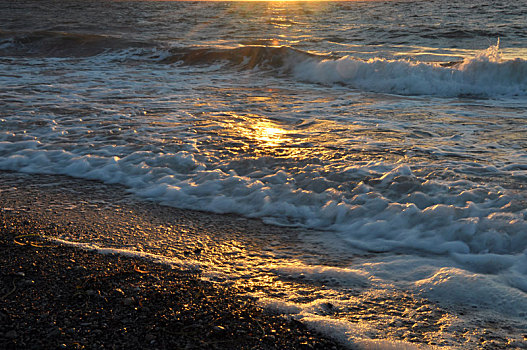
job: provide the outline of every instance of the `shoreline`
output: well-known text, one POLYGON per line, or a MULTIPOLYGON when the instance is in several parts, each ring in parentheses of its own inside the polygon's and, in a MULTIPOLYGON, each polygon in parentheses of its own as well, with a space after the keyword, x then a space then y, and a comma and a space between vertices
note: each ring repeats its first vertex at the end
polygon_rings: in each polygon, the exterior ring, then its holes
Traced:
POLYGON ((37 175, 0 171, 0 319, 0 349, 95 349, 110 348, 187 349, 335 349, 354 348, 419 349, 452 348, 497 349, 522 348, 527 335, 516 329, 474 315, 473 321, 464 324, 463 314, 472 312, 471 308, 443 309, 433 301, 403 291, 376 295, 359 286, 344 296, 354 304, 329 304, 330 308, 320 309, 322 315, 328 315, 329 325, 324 325, 272 306, 261 299, 281 300, 288 293, 296 293, 294 301, 302 306, 318 300, 325 283, 266 272, 278 261, 338 270, 352 265, 356 256, 328 255, 325 247, 311 244, 301 238, 304 231, 265 224, 259 220, 174 208, 139 200, 120 186, 56 175, 37 175), (367 337, 355 337, 355 327, 368 327, 371 323, 383 326, 367 337), (331 326, 342 320, 347 327, 331 326))
MULTIPOLYGON (((172 348, 193 349, 342 349, 339 344, 307 329, 302 323, 264 312, 252 299, 241 295, 234 289, 201 280, 197 274, 142 259, 113 254, 104 255, 91 251, 61 245, 41 238, 47 234, 58 235, 63 228, 51 220, 13 208, 3 207, 0 211, 0 244, 2 251, 0 258, 0 295, 3 304, 0 310, 0 347, 8 349, 28 348, 43 349, 141 348, 162 349, 172 348)), ((74 221, 70 229, 76 229, 74 221)))

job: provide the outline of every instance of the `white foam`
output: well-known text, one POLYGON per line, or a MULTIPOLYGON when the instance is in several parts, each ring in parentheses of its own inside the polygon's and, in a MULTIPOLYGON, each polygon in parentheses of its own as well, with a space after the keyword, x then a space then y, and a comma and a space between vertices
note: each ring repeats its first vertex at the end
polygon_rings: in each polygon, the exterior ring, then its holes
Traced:
POLYGON ((333 281, 347 286, 364 287, 370 285, 372 276, 361 270, 357 270, 349 268, 343 268, 328 266, 310 266, 296 262, 298 263, 278 264, 274 264, 269 267, 270 270, 279 275, 290 278, 304 278, 315 281, 322 281, 326 284, 330 285, 333 281))
MULTIPOLYGON (((458 267, 453 267, 448 257, 428 257, 387 255, 370 258, 357 258, 350 267, 340 268, 308 265, 295 261, 275 267, 274 271, 288 279, 292 277, 304 283, 314 282, 323 286, 307 302, 304 294, 297 295, 293 292, 284 299, 260 297, 259 303, 270 312, 284 314, 342 343, 358 349, 450 349, 448 345, 428 347, 384 338, 382 331, 387 324, 396 325, 402 322, 414 323, 417 330, 420 326, 414 301, 393 301, 396 309, 406 308, 403 314, 385 313, 377 311, 385 306, 388 311, 393 305, 386 301, 397 295, 398 291, 406 291, 446 310, 456 310, 453 314, 441 316, 434 334, 427 335, 438 344, 455 344, 457 341, 450 338, 450 334, 445 329, 480 327, 480 320, 502 324, 507 323, 512 327, 524 328, 527 315, 527 294, 513 286, 509 286, 501 280, 508 274, 494 275, 471 272, 458 267), (351 294, 344 292, 351 289, 356 292, 351 294), (374 317, 379 313, 383 317, 374 317)), ((514 274, 513 270, 509 270, 509 278, 521 277, 514 274)), ((490 261, 498 257, 487 257, 490 261)), ((504 268, 509 269, 508 263, 504 268)))
POLYGON ((77 242, 51 237, 45 237, 50 240, 57 243, 82 249, 86 250, 95 251, 101 254, 116 254, 128 257, 146 259, 155 263, 161 264, 186 270, 199 271, 206 267, 205 263, 196 261, 191 258, 183 260, 173 257, 169 257, 150 253, 141 251, 117 248, 110 248, 102 247, 96 244, 77 242))
POLYGON ((346 57, 336 60, 329 59, 321 61, 310 59, 295 64, 293 70, 295 77, 304 81, 326 84, 342 83, 361 90, 406 95, 428 95, 448 97, 465 96, 493 97, 500 96, 527 96, 527 61, 520 59, 502 60, 498 52, 499 48, 499 43, 473 58, 466 59, 460 64, 450 67, 404 60, 389 60, 381 58, 374 58, 367 60, 362 60, 351 57, 346 57))
MULTIPOLYGON (((436 302, 446 308, 451 307, 458 309, 472 306, 482 312, 490 312, 495 316, 506 315, 510 318, 523 318, 527 316, 527 294, 521 287, 526 285, 527 277, 513 265, 518 261, 523 269, 527 254, 523 254, 519 257, 510 256, 484 255, 465 255, 456 254, 454 258, 461 263, 456 264, 448 257, 423 257, 408 255, 394 256, 390 255, 364 259, 357 258, 351 267, 337 267, 309 265, 296 261, 279 264, 273 264, 267 268, 274 273, 287 279, 292 278, 304 281, 311 281, 332 288, 353 288, 357 290, 408 290, 436 302), (464 269, 471 266, 466 260, 478 263, 473 265, 477 271, 464 269)), ((302 310, 316 313, 321 304, 329 301, 335 305, 348 306, 354 304, 352 299, 335 300, 336 296, 330 293, 334 298, 330 300, 317 299, 314 303, 301 305, 302 310)), ((299 304, 270 304, 266 303, 266 307, 287 309, 296 314, 293 310, 299 304)))
MULTIPOLYGON (((348 194, 331 189, 318 193, 299 188, 294 182, 295 174, 279 170, 264 177, 253 178, 224 172, 219 169, 207 169, 206 165, 196 160, 193 154, 183 151, 172 154, 139 150, 121 158, 109 155, 81 155, 62 150, 47 150, 39 141, 2 141, 0 145, 0 169, 33 173, 55 173, 125 185, 139 196, 177 207, 205 210, 220 213, 236 213, 252 217, 260 217, 277 224, 292 224, 311 228, 336 230, 341 238, 363 249, 377 251, 389 251, 401 249, 415 249, 439 254, 452 253, 466 254, 470 253, 517 254, 527 249, 527 224, 523 207, 510 206, 523 198, 515 194, 503 194, 499 188, 484 187, 468 182, 444 184, 429 180, 424 182, 416 177, 408 166, 403 164, 379 174, 374 186, 360 183, 348 194), (406 194, 408 187, 413 191, 406 194)), ((367 163, 365 167, 372 174, 376 173, 367 163)))
POLYGON ((391 285, 406 290, 411 290, 416 293, 436 302, 444 307, 465 308, 475 307, 481 312, 489 312, 496 317, 523 318, 527 315, 527 295, 523 287, 527 281, 527 276, 517 270, 517 265, 525 261, 525 253, 518 256, 499 256, 492 254, 474 255, 454 254, 454 260, 458 263, 453 263, 450 257, 420 257, 408 255, 379 257, 374 259, 368 259, 352 267, 370 275, 370 280, 383 281, 379 285, 391 285))
MULTIPOLYGON (((286 314, 296 320, 301 322, 309 328, 317 331, 338 342, 354 349, 368 350, 372 349, 383 350, 405 350, 434 349, 439 347, 429 346, 397 340, 383 339, 379 335, 378 325, 366 321, 356 322, 350 322, 343 317, 341 318, 324 315, 329 305, 333 308, 342 308, 348 306, 344 303, 337 300, 329 299, 320 299, 315 302, 304 304, 268 298, 260 298, 259 303, 269 312, 286 314)), ((451 347, 440 347, 442 349, 448 349, 451 347)))
MULTIPOLYGON (((395 340, 373 339, 368 338, 368 334, 375 334, 375 329, 367 326, 363 323, 351 323, 344 320, 332 319, 315 315, 306 316, 299 318, 305 324, 310 328, 314 329, 323 334, 338 341, 343 344, 348 344, 357 349, 364 350, 420 350, 440 348, 418 344, 413 344, 409 342, 395 340)), ((441 347, 441 349, 449 350, 449 347, 441 347)))
POLYGON ((499 277, 473 273, 458 268, 444 267, 435 272, 432 276, 415 282, 415 286, 428 297, 434 300, 440 300, 443 305, 451 304, 458 308, 461 306, 478 308, 484 311, 493 310, 495 314, 505 314, 511 317, 524 318, 527 316, 527 296, 525 292, 508 286, 501 281, 499 277))

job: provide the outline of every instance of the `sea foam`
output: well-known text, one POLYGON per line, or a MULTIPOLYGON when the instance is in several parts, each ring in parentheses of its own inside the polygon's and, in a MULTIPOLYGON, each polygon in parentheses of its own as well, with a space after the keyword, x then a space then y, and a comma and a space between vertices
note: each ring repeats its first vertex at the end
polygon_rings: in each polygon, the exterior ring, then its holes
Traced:
POLYGON ((367 172, 377 177, 366 182, 360 182, 347 193, 330 188, 320 193, 305 190, 295 185, 297 175, 278 170, 263 177, 240 176, 233 172, 225 172, 219 169, 207 169, 206 164, 197 161, 192 153, 185 151, 169 154, 140 150, 123 157, 100 154, 84 155, 62 150, 45 149, 38 141, 4 142, 0 143, 0 151, 3 156, 0 160, 0 169, 37 173, 53 173, 122 184, 141 197, 183 208, 206 210, 218 213, 236 213, 251 217, 258 217, 272 223, 336 231, 345 240, 360 248, 379 252, 406 249, 415 249, 438 254, 456 253, 463 254, 520 254, 527 249, 527 233, 526 209, 510 205, 523 199, 520 195, 501 193, 499 188, 485 187, 466 181, 457 184, 417 178, 408 165, 400 165, 379 173, 377 164, 366 164, 358 167, 357 171, 367 172))
POLYGON ((327 85, 342 84, 351 88, 365 91, 403 95, 425 95, 445 97, 474 97, 483 98, 521 96, 527 95, 527 61, 519 58, 508 60, 502 59, 498 43, 472 57, 468 57, 459 62, 422 62, 403 59, 388 59, 376 57, 365 60, 349 56, 336 59, 332 57, 317 55, 288 47, 246 46, 231 49, 211 48, 183 48, 170 50, 170 55, 164 57, 161 61, 167 63, 181 63, 191 65, 210 65, 214 63, 222 62, 226 65, 246 69, 260 69, 266 71, 272 70, 282 75, 286 73, 301 81, 327 85))
POLYGON ((471 58, 467 58, 460 62, 447 67, 437 64, 410 61, 406 60, 391 60, 380 58, 372 58, 368 60, 362 60, 347 56, 336 60, 332 59, 325 59, 321 61, 313 59, 307 59, 295 65, 293 69, 293 75, 300 80, 324 84, 344 84, 352 88, 369 91, 405 95, 427 95, 447 97, 456 97, 460 96, 473 97, 521 96, 527 95, 527 61, 520 59, 504 60, 499 56, 499 43, 471 58))

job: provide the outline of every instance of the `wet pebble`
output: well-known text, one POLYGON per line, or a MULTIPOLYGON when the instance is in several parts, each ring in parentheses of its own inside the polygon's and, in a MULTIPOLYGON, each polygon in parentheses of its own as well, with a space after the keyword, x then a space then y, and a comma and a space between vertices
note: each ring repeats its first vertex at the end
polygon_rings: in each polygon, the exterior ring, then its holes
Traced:
POLYGON ((225 327, 218 325, 213 327, 213 332, 219 334, 224 333, 226 331, 225 327))
POLYGON ((11 331, 6 332, 4 336, 5 338, 9 339, 13 339, 17 338, 18 335, 16 331, 15 330, 11 330, 11 331))

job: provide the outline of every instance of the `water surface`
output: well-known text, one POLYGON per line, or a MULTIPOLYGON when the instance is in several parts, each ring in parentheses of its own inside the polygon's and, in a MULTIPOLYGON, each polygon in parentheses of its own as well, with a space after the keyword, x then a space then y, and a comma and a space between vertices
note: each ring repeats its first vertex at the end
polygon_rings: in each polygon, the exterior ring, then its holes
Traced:
POLYGON ((299 236, 306 246, 294 245, 298 253, 266 255, 264 264, 240 257, 243 273, 230 268, 211 267, 209 278, 247 281, 249 274, 272 276, 271 280, 311 281, 319 292, 315 298, 302 298, 300 285, 277 294, 258 294, 262 302, 349 341, 367 348, 373 339, 413 341, 410 333, 378 333, 387 323, 362 320, 364 328, 354 325, 353 296, 398 300, 411 294, 453 310, 453 316, 424 343, 462 347, 459 339, 452 336, 456 327, 479 327, 484 320, 507 323, 511 330, 497 329, 504 342, 521 342, 527 315, 526 129, 527 105, 527 38, 525 1, 468 3, 457 1, 288 2, 5 1, 0 3, 0 169, 20 172, 64 175, 123 185, 137 197, 170 206, 261 219, 268 223, 305 229, 299 236), (295 256, 311 245, 322 247, 313 260, 299 261, 295 256), (323 310, 327 302, 339 307, 341 317, 323 310), (469 316, 459 311, 468 305, 473 309, 469 316))

